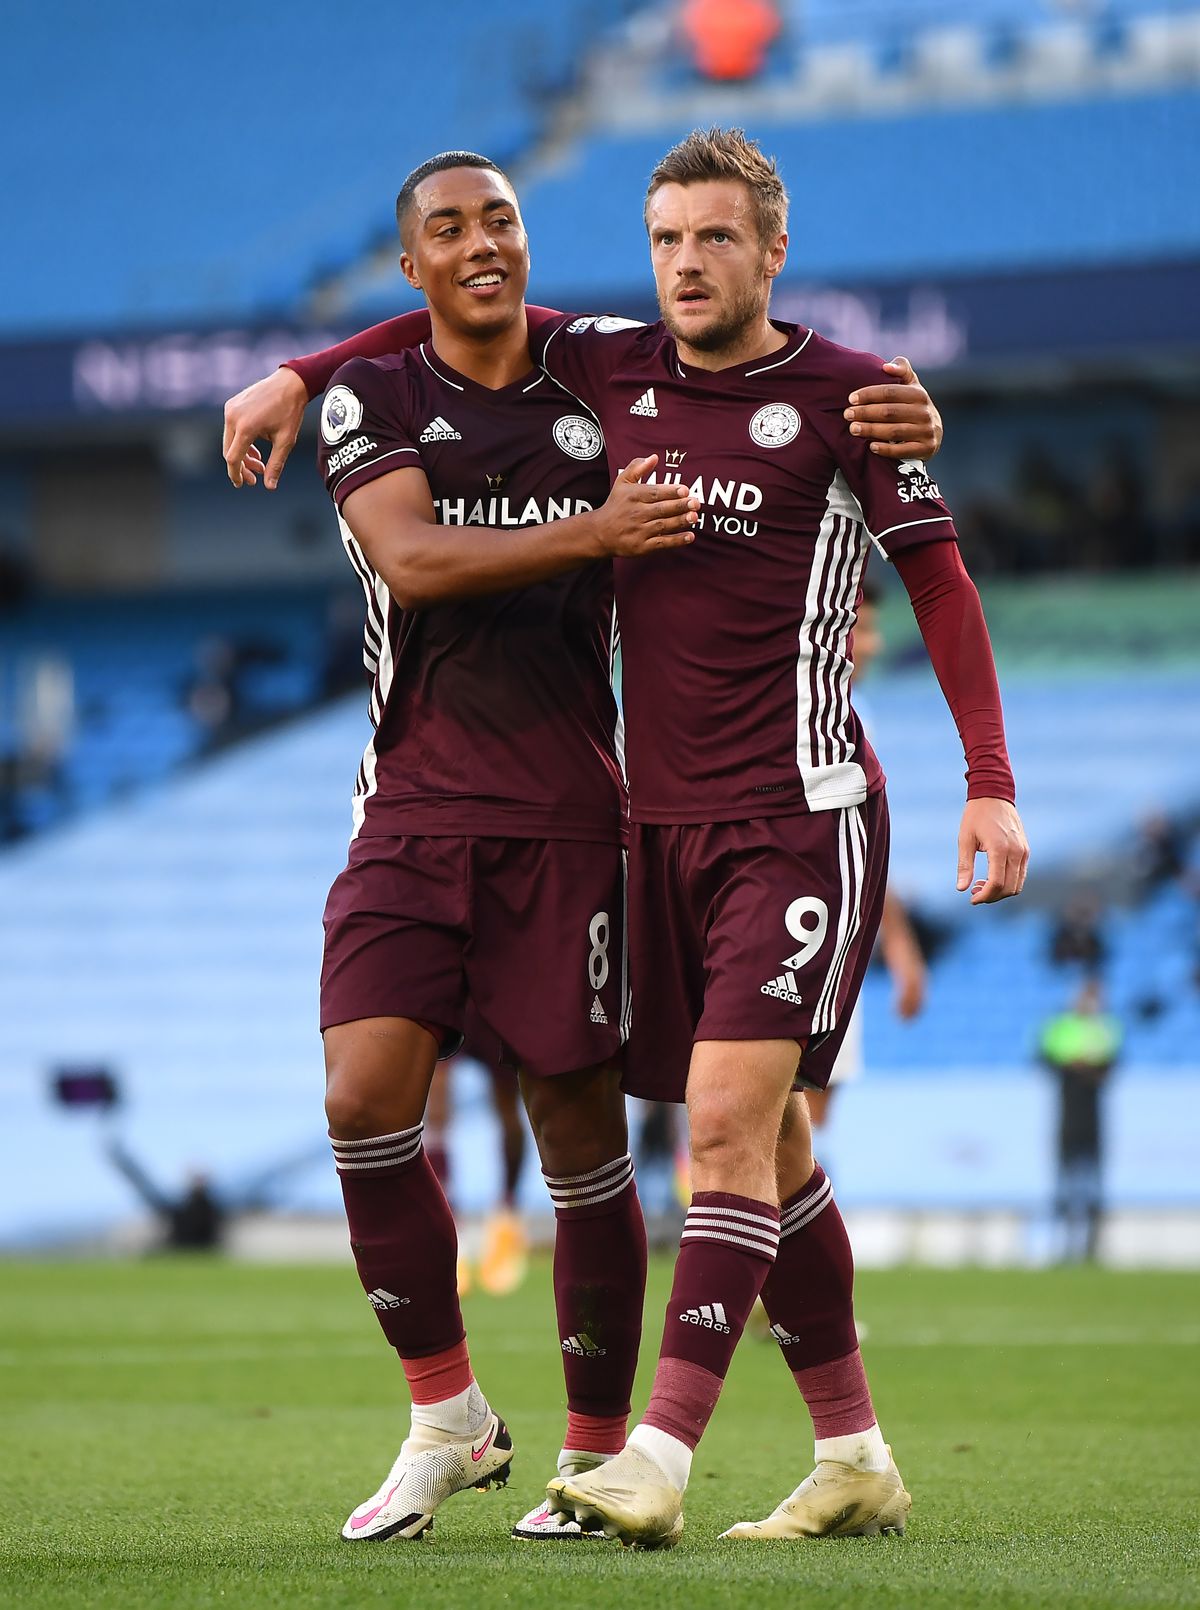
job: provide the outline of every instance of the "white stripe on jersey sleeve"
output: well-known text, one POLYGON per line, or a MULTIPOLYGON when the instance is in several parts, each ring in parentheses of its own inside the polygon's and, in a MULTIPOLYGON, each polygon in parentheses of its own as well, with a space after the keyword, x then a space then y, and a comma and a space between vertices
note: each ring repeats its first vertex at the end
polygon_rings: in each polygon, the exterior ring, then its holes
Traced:
POLYGON ((860 509, 839 471, 828 488, 826 511, 817 535, 799 638, 796 671, 796 761, 810 810, 838 809, 862 803, 866 797, 866 773, 852 755, 848 649, 854 604, 868 548, 860 509))
MULTIPOLYGON (((391 598, 385 582, 372 568, 345 520, 339 515, 338 520, 341 537, 349 558, 362 583, 367 604, 368 620, 374 619, 379 629, 380 645, 377 654, 372 653, 374 642, 364 623, 365 663, 374 669, 368 712, 374 729, 379 725, 394 678, 394 663, 388 620, 391 598)), ((377 756, 374 730, 364 751, 352 803, 353 830, 351 840, 357 838, 364 825, 366 802, 377 790, 377 756)))

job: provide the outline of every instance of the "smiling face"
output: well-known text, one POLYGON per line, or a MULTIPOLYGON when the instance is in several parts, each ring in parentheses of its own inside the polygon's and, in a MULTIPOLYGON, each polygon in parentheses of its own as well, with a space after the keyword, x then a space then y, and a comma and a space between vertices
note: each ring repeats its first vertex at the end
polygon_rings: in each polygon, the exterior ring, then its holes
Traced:
POLYGON ((435 172, 418 185, 401 224, 404 247, 400 264, 410 284, 425 294, 432 313, 461 335, 484 338, 508 327, 521 313, 529 272, 528 244, 514 193, 503 176, 488 168, 457 167, 435 172))
POLYGON ((736 347, 757 324, 765 323, 771 286, 786 261, 787 236, 783 232, 767 243, 760 239, 757 214, 748 184, 736 179, 717 179, 687 183, 666 182, 650 192, 645 214, 662 320, 681 347, 708 354, 736 347))

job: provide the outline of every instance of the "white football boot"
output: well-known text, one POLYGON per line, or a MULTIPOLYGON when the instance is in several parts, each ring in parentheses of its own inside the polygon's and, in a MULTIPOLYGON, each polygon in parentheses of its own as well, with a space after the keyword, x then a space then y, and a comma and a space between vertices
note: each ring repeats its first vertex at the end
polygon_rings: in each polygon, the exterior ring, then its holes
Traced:
POLYGON ((822 1460, 804 1482, 762 1521, 737 1523, 720 1536, 738 1540, 864 1536, 904 1533, 911 1502, 888 1446, 888 1470, 876 1473, 831 1460, 822 1460))
POLYGON ((630 1547, 645 1549, 671 1548, 683 1534, 682 1493, 669 1479, 660 1465, 639 1447, 630 1444, 606 1463, 580 1476, 558 1476, 546 1486, 550 1512, 572 1518, 585 1530, 598 1530, 630 1547))
MULTIPOLYGON (((515 1539, 524 1540, 609 1541, 602 1530, 584 1530, 576 1520, 565 1514, 553 1512, 549 1500, 545 1500, 525 1516, 512 1528, 511 1536, 515 1539)), ((611 1456, 596 1455, 572 1450, 561 1455, 558 1462, 558 1474, 564 1477, 580 1475, 595 1469, 608 1462, 611 1456)))
POLYGON ((504 1422, 490 1410, 486 1423, 473 1438, 451 1438, 428 1427, 417 1426, 406 1440, 380 1489, 351 1512, 341 1532, 343 1538, 353 1541, 379 1541, 392 1538, 417 1539, 431 1529, 435 1512, 448 1497, 471 1488, 503 1487, 508 1481, 513 1457, 512 1439, 504 1422))

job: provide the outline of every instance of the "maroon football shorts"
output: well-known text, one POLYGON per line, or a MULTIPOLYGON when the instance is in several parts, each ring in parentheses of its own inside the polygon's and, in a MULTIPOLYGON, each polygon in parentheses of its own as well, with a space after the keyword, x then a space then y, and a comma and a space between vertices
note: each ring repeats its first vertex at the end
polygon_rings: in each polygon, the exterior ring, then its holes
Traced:
POLYGON ((619 1053, 627 1017, 624 854, 617 846, 580 842, 473 837, 361 836, 352 843, 347 865, 332 884, 324 913, 325 941, 321 981, 321 1028, 375 1016, 400 1016, 442 1026, 449 1032, 441 1054, 450 1055, 461 1045, 468 997, 483 1025, 517 1065, 536 1075, 553 1075, 595 1065, 619 1053))
POLYGON ((626 1052, 625 1090, 649 1100, 683 1101, 692 1046, 696 1040, 805 1040, 796 1087, 825 1088, 869 964, 880 921, 887 879, 889 823, 885 794, 878 792, 860 806, 791 816, 712 824, 669 826, 633 825, 629 865, 629 928, 633 1026, 626 1052))

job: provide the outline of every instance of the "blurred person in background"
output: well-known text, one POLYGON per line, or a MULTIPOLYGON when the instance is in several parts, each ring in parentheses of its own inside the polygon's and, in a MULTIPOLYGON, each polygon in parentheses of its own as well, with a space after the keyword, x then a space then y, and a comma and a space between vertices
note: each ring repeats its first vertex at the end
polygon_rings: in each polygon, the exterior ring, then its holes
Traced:
POLYGON ((1164 812, 1156 811, 1146 817, 1140 826, 1133 857, 1133 870, 1138 898, 1146 899, 1165 885, 1182 877, 1186 863, 1185 836, 1164 812))
POLYGON ((1059 1108, 1055 1213, 1061 1234, 1060 1257, 1065 1263, 1095 1260, 1103 1211, 1103 1152, 1102 1091, 1121 1054, 1123 1032, 1116 1018, 1105 1011, 1100 983, 1092 979, 1083 985, 1070 1008, 1052 1017, 1041 1030, 1038 1045, 1040 1059, 1058 1081, 1059 1108))
MULTIPOLYGON (((927 971, 919 940, 901 899, 888 884, 880 922, 878 948, 894 986, 894 1010, 904 1022, 917 1017, 924 1005, 927 987, 927 971)), ((885 645, 880 622, 880 592, 877 584, 865 577, 851 644, 855 704, 869 734, 871 726, 861 700, 861 683, 885 645)), ((823 1128, 828 1122, 835 1086, 857 1080, 863 1072, 863 1005, 859 998, 825 1090, 807 1092, 807 1103, 814 1128, 823 1128)))
POLYGON ((758 77, 766 64, 768 49, 781 33, 781 23, 777 8, 770 0, 687 0, 680 12, 679 22, 695 68, 702 77, 721 83, 743 82, 758 77))
POLYGON ((12 532, 0 531, 0 613, 17 610, 31 598, 35 589, 34 572, 24 545, 20 545, 12 532))
POLYGON ((155 1215, 160 1225, 160 1251, 218 1251, 223 1246, 228 1214, 214 1191, 207 1175, 197 1169, 190 1172, 184 1192, 173 1196, 160 1188, 119 1140, 112 1139, 105 1150, 108 1159, 155 1215))
POLYGON ((56 814, 66 814, 74 800, 67 763, 75 737, 77 716, 74 671, 69 659, 52 652, 37 652, 16 664, 13 676, 0 678, 0 843, 15 841, 33 829, 28 806, 37 797, 52 803, 56 814), (4 708, 11 691, 11 708, 4 708))
POLYGON ((1050 937, 1050 960, 1056 966, 1079 966, 1088 977, 1098 976, 1102 972, 1108 956, 1108 946, 1102 931, 1102 914, 1100 902, 1094 893, 1080 893, 1069 901, 1056 921, 1050 937))
MULTIPOLYGON (((475 1063, 485 1077, 489 1102, 497 1122, 500 1145, 501 1187, 498 1200, 484 1221, 477 1268, 480 1287, 490 1295, 509 1295, 521 1285, 528 1270, 528 1239, 517 1201, 527 1147, 527 1129, 520 1094, 518 1069, 509 1060, 503 1047, 468 1003, 464 1044, 458 1054, 440 1064, 431 1088, 425 1116, 425 1152, 452 1206, 452 1165, 449 1142, 454 1106, 453 1082, 463 1062, 475 1063)), ((471 1263, 460 1248, 458 1286, 460 1297, 472 1287, 471 1263)))

